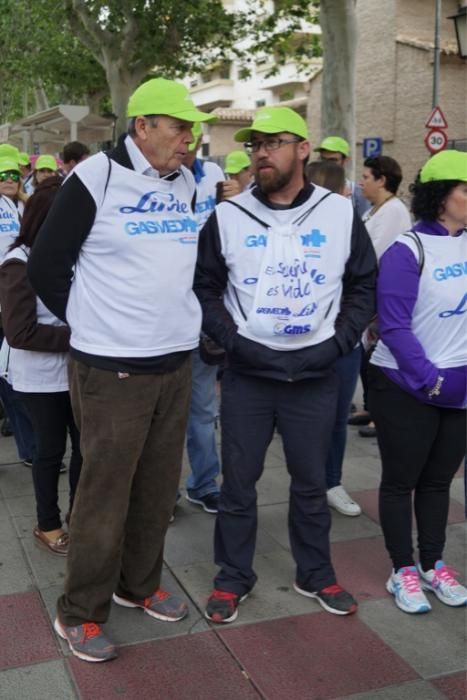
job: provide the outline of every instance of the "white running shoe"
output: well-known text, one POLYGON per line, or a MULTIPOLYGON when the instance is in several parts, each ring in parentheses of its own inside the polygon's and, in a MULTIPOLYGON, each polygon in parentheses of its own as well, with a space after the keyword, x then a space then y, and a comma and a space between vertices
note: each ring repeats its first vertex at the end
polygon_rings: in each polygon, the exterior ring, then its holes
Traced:
POLYGON ((361 508, 358 503, 355 502, 345 490, 343 486, 340 485, 327 490, 327 499, 328 505, 340 513, 347 516, 357 516, 361 514, 361 508))
POLYGON ((423 589, 434 593, 440 601, 449 606, 457 607, 467 605, 467 588, 460 584, 454 576, 458 574, 455 570, 447 566, 442 560, 438 560, 435 564, 435 568, 426 572, 418 565, 421 583, 423 589))
POLYGON ((431 609, 431 605, 422 590, 420 580, 416 566, 401 567, 397 572, 393 571, 386 584, 387 591, 394 596, 396 605, 405 612, 415 614, 429 612, 431 609))

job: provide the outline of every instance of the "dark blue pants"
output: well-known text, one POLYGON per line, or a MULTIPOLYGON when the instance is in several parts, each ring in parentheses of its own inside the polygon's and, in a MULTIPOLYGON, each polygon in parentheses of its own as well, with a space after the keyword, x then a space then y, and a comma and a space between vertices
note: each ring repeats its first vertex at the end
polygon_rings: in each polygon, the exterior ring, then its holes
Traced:
POLYGON ((329 532, 331 521, 326 499, 325 465, 336 411, 337 378, 334 372, 323 378, 291 383, 244 375, 226 369, 223 377, 221 411, 223 480, 215 532, 215 561, 221 568, 215 580, 215 588, 242 595, 251 590, 257 579, 253 566, 257 525, 256 484, 263 471, 266 451, 271 441, 276 422, 282 437, 287 467, 291 479, 288 526, 292 553, 297 567, 296 580, 299 585, 310 590, 318 590, 335 583, 335 575, 330 558, 329 532))
POLYGON ((362 350, 360 345, 336 361, 335 368, 339 381, 336 417, 332 434, 332 438, 326 465, 326 475, 327 489, 341 485, 343 463, 345 451, 347 434, 347 423, 352 400, 355 390, 361 364, 362 350))

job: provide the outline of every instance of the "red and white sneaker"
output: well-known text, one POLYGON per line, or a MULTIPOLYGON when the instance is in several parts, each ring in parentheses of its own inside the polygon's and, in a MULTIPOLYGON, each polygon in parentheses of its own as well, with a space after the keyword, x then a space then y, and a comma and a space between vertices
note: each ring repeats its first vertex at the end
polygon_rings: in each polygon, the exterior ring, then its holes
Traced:
POLYGON ((358 607, 357 603, 350 593, 344 590, 340 585, 336 584, 326 587, 318 591, 309 591, 301 587, 294 583, 294 588, 299 594, 316 599, 324 609, 328 612, 339 615, 347 615, 355 613, 358 607))
POLYGON ((227 623, 232 622, 238 617, 238 606, 249 594, 241 596, 235 593, 214 589, 209 597, 205 613, 205 617, 215 623, 227 623))

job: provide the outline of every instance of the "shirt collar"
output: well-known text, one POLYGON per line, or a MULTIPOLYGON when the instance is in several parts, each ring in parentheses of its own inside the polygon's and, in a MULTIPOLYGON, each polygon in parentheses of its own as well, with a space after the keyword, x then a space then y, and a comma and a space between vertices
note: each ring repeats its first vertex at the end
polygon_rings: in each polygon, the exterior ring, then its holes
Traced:
POLYGON ((253 196, 263 204, 272 209, 291 209, 302 205, 311 195, 315 188, 311 183, 304 183, 304 187, 300 191, 291 204, 285 205, 277 205, 270 201, 265 193, 263 193, 258 185, 255 185, 252 190, 253 196))
POLYGON ((124 142, 126 148, 133 167, 135 171, 146 176, 154 178, 172 180, 179 176, 178 170, 172 172, 167 175, 162 177, 157 169, 153 168, 142 152, 135 143, 133 139, 130 135, 127 135, 124 142))
MULTIPOLYGON (((449 231, 438 221, 419 220, 413 227, 412 231, 431 235, 444 236, 449 235, 449 231)), ((460 229, 456 234, 456 236, 461 235, 464 229, 460 229)))

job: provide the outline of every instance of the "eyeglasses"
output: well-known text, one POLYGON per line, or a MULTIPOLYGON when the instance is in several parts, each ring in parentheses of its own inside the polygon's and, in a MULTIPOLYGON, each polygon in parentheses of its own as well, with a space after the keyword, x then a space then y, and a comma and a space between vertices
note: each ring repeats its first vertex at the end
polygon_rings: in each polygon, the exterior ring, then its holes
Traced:
POLYGON ((245 150, 249 153, 257 153, 262 147, 267 153, 278 149, 282 146, 287 144, 298 143, 301 139, 292 139, 272 138, 262 140, 257 140, 252 142, 248 142, 244 143, 245 150))
POLYGON ((20 178, 20 174, 18 172, 14 171, 3 171, 5 172, 0 172, 0 182, 6 182, 7 180, 11 180, 16 183, 19 182, 20 178))
POLYGON ((49 173, 54 174, 52 173, 56 172, 51 169, 47 168, 40 168, 36 170, 36 172, 45 173, 49 173))

